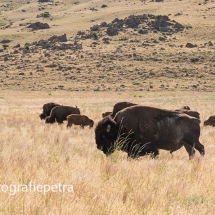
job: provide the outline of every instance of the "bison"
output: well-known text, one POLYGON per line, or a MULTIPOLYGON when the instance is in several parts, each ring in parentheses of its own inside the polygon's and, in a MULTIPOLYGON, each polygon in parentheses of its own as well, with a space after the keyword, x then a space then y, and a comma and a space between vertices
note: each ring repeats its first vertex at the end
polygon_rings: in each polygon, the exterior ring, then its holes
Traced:
POLYGON ((180 113, 184 113, 190 116, 200 119, 200 115, 199 112, 190 110, 190 107, 188 106, 182 106, 180 109, 174 110, 180 112, 180 113))
POLYGON ((83 128, 85 127, 83 126, 88 126, 88 124, 90 128, 92 128, 94 124, 94 121, 90 119, 87 116, 83 115, 75 114, 71 114, 66 117, 68 122, 67 127, 71 127, 74 123, 74 125, 79 125, 83 128))
POLYGON ((63 123, 64 120, 66 120, 66 117, 71 114, 80 114, 80 112, 79 108, 75 107, 65 106, 57 106, 52 109, 49 117, 46 117, 46 121, 44 122, 49 123, 54 123, 56 120, 59 124, 63 123))
POLYGON ((183 106, 179 109, 175 111, 183 111, 190 110, 190 107, 188 106, 183 106))
POLYGON ((103 117, 110 115, 113 119, 114 117, 116 114, 116 113, 125 108, 136 105, 138 105, 133 103, 127 102, 118 102, 120 103, 116 103, 113 108, 113 111, 112 112, 108 112, 102 113, 102 117, 105 118, 103 117))
POLYGON ((43 105, 43 111, 39 116, 41 120, 47 118, 45 117, 49 116, 52 109, 53 108, 57 106, 62 106, 60 104, 54 103, 47 103, 43 105))
POLYGON ((174 111, 145 106, 136 105, 136 106, 129 107, 119 111, 113 119, 109 116, 107 116, 100 121, 95 129, 95 138, 98 149, 103 151, 104 154, 108 155, 112 153, 117 149, 127 152, 129 157, 135 158, 143 155, 150 154, 155 157, 159 154, 159 149, 167 150, 171 153, 179 149, 184 146, 189 155, 190 159, 194 155, 195 151, 194 148, 198 150, 202 156, 205 154, 204 147, 199 141, 200 131, 200 123, 199 119, 174 111))
POLYGON ((111 112, 105 112, 101 114, 103 115, 102 116, 103 118, 113 113, 111 112))
POLYGON ((215 114, 214 116, 210 116, 208 119, 204 121, 204 126, 209 126, 207 125, 211 126, 215 126, 215 114))

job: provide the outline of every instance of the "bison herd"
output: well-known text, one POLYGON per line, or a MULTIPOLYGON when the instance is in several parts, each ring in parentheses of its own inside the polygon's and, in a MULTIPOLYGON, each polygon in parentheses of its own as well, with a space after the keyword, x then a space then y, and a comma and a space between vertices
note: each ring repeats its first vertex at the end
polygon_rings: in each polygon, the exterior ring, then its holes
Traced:
MULTIPOLYGON (((95 129, 95 141, 98 149, 102 151, 107 156, 111 154, 116 150, 121 150, 127 153, 129 158, 135 158, 149 154, 153 157, 156 157, 159 153, 159 149, 167 150, 171 153, 183 147, 185 148, 190 158, 192 158, 195 153, 195 149, 198 150, 201 155, 205 154, 204 146, 199 142, 200 132, 200 115, 197 111, 193 111, 187 106, 174 110, 159 109, 154 107, 144 106, 128 102, 119 102, 114 105, 112 112, 108 112, 102 113, 102 118, 98 123, 95 129)), ((65 106, 54 103, 48 103, 43 105, 43 111, 40 115, 40 119, 45 119, 45 123, 52 123, 57 122, 60 124, 67 119, 67 128, 73 125, 80 125, 82 129, 85 126, 93 127, 94 121, 86 116, 81 114, 79 108, 75 107, 65 106)), ((204 126, 208 125, 215 126, 215 116, 210 116, 208 120, 204 121, 204 126)))
POLYGON ((94 123, 94 121, 90 119, 86 116, 85 115, 81 115, 80 112, 79 108, 75 107, 68 106, 64 106, 59 104, 53 103, 48 103, 43 105, 43 111, 40 115, 40 120, 45 119, 46 124, 47 123, 51 123, 58 122, 58 124, 62 124, 64 122, 63 121, 67 120, 67 127, 71 127, 74 123, 74 125, 79 125, 83 128, 88 125, 89 125, 90 128, 93 127, 94 123))

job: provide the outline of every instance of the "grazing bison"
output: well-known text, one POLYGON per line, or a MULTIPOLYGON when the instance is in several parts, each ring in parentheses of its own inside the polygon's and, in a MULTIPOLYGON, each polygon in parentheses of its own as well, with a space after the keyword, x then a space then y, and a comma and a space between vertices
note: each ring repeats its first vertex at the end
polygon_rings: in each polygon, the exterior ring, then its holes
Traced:
POLYGON ((204 146, 199 142, 200 130, 200 121, 198 119, 179 112, 138 105, 126 108, 117 113, 113 119, 109 116, 102 119, 98 124, 95 130, 95 138, 98 149, 102 150, 104 154, 108 155, 112 153, 117 149, 127 152, 129 157, 135 158, 147 154, 152 153, 154 157, 159 154, 158 149, 162 149, 167 150, 171 153, 179 149, 184 146, 190 157, 190 158, 194 155, 195 151, 193 147, 199 151, 201 155, 205 155, 204 146))
POLYGON ((103 118, 111 114, 113 112, 106 112, 102 113, 102 116, 103 118))
POLYGON ((83 126, 88 126, 88 124, 90 128, 92 128, 94 124, 94 121, 88 118, 87 116, 83 115, 76 114, 73 114, 69 115, 66 117, 68 122, 67 127, 71 127, 74 123, 74 125, 79 125, 83 128, 85 127, 83 126))
POLYGON ((64 106, 57 106, 52 109, 49 117, 46 117, 46 123, 54 123, 56 120, 59 124, 63 123, 64 120, 66 120, 66 117, 71 114, 80 114, 80 110, 76 107, 64 106))
POLYGON ((43 111, 39 116, 41 120, 47 118, 45 117, 49 116, 52 109, 53 108, 57 106, 62 106, 60 104, 54 103, 46 103, 48 104, 44 104, 43 107, 43 111))
POLYGON ((138 105, 133 103, 127 102, 118 102, 120 103, 116 103, 113 108, 112 115, 111 113, 112 118, 114 118, 117 112, 121 111, 122 109, 136 105, 138 105))
POLYGON ((116 113, 125 108, 136 105, 138 105, 133 103, 127 102, 118 102, 120 103, 116 103, 113 108, 113 111, 111 112, 106 112, 102 113, 102 116, 103 118, 109 115, 113 118, 115 118, 113 117, 117 114, 116 113))
POLYGON ((209 126, 207 125, 211 126, 215 126, 215 114, 214 116, 210 116, 205 122, 204 120, 204 126, 209 126))

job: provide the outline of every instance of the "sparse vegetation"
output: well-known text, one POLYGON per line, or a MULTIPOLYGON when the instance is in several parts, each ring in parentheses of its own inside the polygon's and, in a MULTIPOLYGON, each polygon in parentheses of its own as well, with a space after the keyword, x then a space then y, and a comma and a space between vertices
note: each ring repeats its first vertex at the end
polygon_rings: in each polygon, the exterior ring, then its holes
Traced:
POLYGON ((102 4, 101 8, 106 8, 108 6, 106 4, 102 4))
POLYGON ((9 47, 9 44, 2 44, 2 47, 5 49, 9 47))
POLYGON ((94 31, 92 33, 91 31, 91 35, 94 39, 98 39, 98 32, 94 31))
POLYGON ((28 44, 27 43, 24 47, 25 50, 29 50, 30 48, 28 44))
POLYGON ((158 19, 163 15, 156 15, 155 18, 158 19))
POLYGON ((50 16, 50 13, 48 12, 44 12, 43 15, 44 18, 46 18, 50 16))

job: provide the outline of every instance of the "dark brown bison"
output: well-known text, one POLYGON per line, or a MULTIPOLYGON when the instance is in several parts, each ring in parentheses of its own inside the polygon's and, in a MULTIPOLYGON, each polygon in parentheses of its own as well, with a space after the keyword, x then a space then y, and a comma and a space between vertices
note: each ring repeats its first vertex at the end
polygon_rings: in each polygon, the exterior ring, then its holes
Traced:
POLYGON ((46 117, 46 121, 44 122, 49 123, 54 123, 56 120, 59 124, 63 123, 64 120, 66 120, 66 117, 71 114, 80 114, 80 112, 79 108, 75 107, 65 106, 57 106, 52 109, 49 117, 46 117))
MULTIPOLYGON (((117 112, 121 111, 122 109, 136 105, 138 105, 130 102, 119 102, 117 103, 113 106, 113 110, 111 114, 111 112, 109 112, 112 118, 114 118, 117 112)), ((102 113, 102 116, 103 117, 106 117, 104 116, 103 115, 102 113)), ((107 111, 106 113, 108 113, 107 111)))
POLYGON ((83 128, 85 127, 83 126, 88 126, 88 124, 90 128, 92 128, 94 124, 94 121, 88 118, 87 116, 83 115, 76 114, 73 114, 69 115, 66 117, 68 122, 67 127, 71 127, 74 123, 74 125, 79 125, 83 128))
POLYGON ((45 117, 49 116, 52 109, 53 108, 57 106, 62 106, 60 104, 54 103, 47 103, 43 105, 43 111, 39 116, 41 120, 47 118, 45 117))
POLYGON ((102 116, 103 118, 111 114, 113 112, 106 112, 102 113, 102 116))
POLYGON ((158 149, 162 149, 167 150, 171 153, 179 149, 180 149, 183 145, 191 158, 195 152, 194 148, 198 150, 202 156, 205 154, 204 147, 199 141, 200 131, 200 123, 199 119, 187 115, 179 112, 138 105, 126 108, 117 113, 113 119, 109 116, 102 119, 98 124, 95 130, 95 138, 98 149, 102 150, 104 154, 108 155, 112 153, 117 149, 119 149, 128 153, 128 157, 133 157, 133 158, 152 153, 154 157, 159 154, 158 149))
POLYGON ((204 120, 204 126, 215 126, 215 114, 214 116, 210 116, 205 122, 204 120))
POLYGON ((184 113, 190 116, 200 119, 200 115, 199 112, 190 110, 190 107, 188 106, 182 106, 181 108, 176 110, 177 111, 181 113, 184 113))

